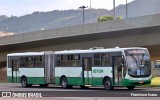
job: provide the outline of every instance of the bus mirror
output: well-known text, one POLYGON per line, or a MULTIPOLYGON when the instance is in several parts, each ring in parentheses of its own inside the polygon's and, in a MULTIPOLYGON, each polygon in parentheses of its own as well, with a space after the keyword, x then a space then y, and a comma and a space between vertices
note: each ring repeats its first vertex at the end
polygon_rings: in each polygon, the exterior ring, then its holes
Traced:
POLYGON ((124 56, 122 56, 122 66, 124 66, 125 60, 124 61, 124 56))
POLYGON ((122 59, 124 59, 124 56, 122 56, 122 59))

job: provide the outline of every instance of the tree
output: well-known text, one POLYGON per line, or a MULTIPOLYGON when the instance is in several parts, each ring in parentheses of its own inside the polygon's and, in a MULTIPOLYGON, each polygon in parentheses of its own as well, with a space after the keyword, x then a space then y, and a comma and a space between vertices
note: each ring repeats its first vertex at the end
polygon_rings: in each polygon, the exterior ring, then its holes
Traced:
POLYGON ((104 21, 113 20, 114 19, 113 16, 102 16, 98 17, 97 21, 100 22, 104 21))
POLYGON ((123 19, 123 16, 118 16, 116 19, 121 20, 119 19, 123 19))
MULTIPOLYGON (((112 16, 102 16, 98 17, 97 21, 99 22, 111 20, 114 20, 114 17, 112 16)), ((119 19, 117 20, 123 19, 123 16, 119 16, 115 19, 119 19)))

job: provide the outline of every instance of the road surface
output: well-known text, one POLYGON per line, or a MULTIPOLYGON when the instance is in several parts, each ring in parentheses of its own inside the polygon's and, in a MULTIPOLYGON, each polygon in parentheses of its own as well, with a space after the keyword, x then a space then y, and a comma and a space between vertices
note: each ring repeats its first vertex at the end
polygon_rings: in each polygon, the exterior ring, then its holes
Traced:
POLYGON ((38 86, 34 86, 27 88, 23 88, 22 89, 21 84, 13 83, 0 83, 0 96, 1 96, 0 100, 2 99, 5 100, 19 100, 17 99, 26 100, 40 100, 44 99, 49 100, 107 100, 105 99, 114 100, 152 100, 159 100, 160 94, 160 88, 158 87, 148 88, 136 88, 133 90, 128 90, 127 88, 123 87, 117 87, 113 90, 109 91, 106 90, 102 87, 92 87, 88 89, 82 89, 77 86, 73 87, 73 89, 63 89, 59 86, 57 86, 49 85, 48 87, 44 88, 38 86), (8 95, 12 97, 7 97, 8 95), (3 98, 2 96, 3 94, 3 98))

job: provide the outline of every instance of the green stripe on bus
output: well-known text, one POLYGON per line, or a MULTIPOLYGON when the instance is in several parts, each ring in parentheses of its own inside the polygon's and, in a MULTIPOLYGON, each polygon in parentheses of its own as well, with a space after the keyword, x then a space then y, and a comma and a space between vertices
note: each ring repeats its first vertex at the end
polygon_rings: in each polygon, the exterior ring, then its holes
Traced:
MULTIPOLYGON (((80 85, 91 84, 92 86, 96 86, 103 85, 103 78, 85 78, 85 82, 84 80, 85 83, 83 83, 83 78, 79 77, 67 77, 68 84, 71 85, 80 85), (89 84, 88 82, 89 79, 89 84)), ((140 84, 140 80, 136 80, 122 79, 122 83, 118 85, 127 86, 135 86, 140 85, 149 84, 151 83, 151 79, 147 80, 143 80, 142 82, 144 82, 140 84)), ((27 77, 28 84, 45 84, 45 82, 44 77, 27 77)), ((16 77, 13 78, 13 83, 21 83, 21 79, 20 77, 16 79, 16 77)), ((60 85, 61 84, 60 81, 60 77, 55 77, 55 83, 56 85, 60 85)), ((7 76, 9 77, 7 77, 8 82, 12 83, 12 77, 7 76)))
MULTIPOLYGON (((85 85, 86 82, 86 84, 90 84, 94 86, 99 85, 103 85, 103 78, 92 78, 94 79, 90 78, 85 78, 84 81, 85 83, 83 83, 83 78, 79 77, 67 77, 68 84, 71 85, 85 85), (89 83, 88 82, 89 79, 89 83)), ((60 77, 56 77, 55 80, 55 84, 60 85, 61 84, 60 81, 60 77)))
POLYGON ((103 85, 103 78, 93 78, 92 81, 92 85, 96 86, 97 85, 103 85))
MULTIPOLYGON (((30 84, 45 84, 44 77, 27 77, 27 83, 30 84)), ((7 77, 8 82, 12 83, 21 83, 21 77, 16 77, 18 78, 14 77, 13 78, 13 82, 12 81, 12 77, 10 76, 7 77)))
POLYGON ((134 86, 141 85, 150 84, 151 83, 151 79, 145 80, 139 81, 141 80, 135 80, 123 79, 122 84, 124 86, 134 86), (140 83, 141 82, 143 83, 140 83))
POLYGON ((45 84, 45 82, 44 77, 27 77, 28 84, 45 84))
POLYGON ((13 80, 11 76, 8 76, 7 79, 8 82, 11 83, 12 83, 12 79, 13 81, 13 83, 20 83, 21 82, 19 77, 15 78, 17 77, 13 77, 13 80))

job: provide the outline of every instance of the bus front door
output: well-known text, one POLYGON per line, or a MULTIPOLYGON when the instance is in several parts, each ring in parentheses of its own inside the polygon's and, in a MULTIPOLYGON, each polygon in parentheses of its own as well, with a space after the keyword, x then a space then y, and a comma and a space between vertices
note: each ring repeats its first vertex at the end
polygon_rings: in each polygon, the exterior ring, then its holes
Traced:
POLYGON ((114 56, 112 60, 113 60, 113 84, 116 85, 121 85, 122 83, 122 74, 123 76, 122 71, 122 56, 114 56))
POLYGON ((82 63, 83 67, 82 65, 83 69, 83 81, 84 85, 91 85, 92 83, 92 61, 91 57, 83 57, 83 62, 82 63))
POLYGON ((13 61, 12 59, 12 83, 19 83, 20 82, 19 77, 19 68, 20 64, 18 59, 14 59, 13 61))

